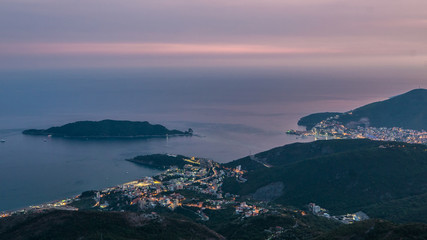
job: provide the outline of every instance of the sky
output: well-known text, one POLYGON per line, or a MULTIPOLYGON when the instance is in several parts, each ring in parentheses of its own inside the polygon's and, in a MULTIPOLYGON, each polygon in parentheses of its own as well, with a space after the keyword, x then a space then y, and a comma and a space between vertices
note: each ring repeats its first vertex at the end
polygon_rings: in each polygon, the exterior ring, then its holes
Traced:
POLYGON ((40 69, 96 68, 181 67, 261 67, 265 66, 286 67, 381 67, 417 69, 427 69, 427 1, 423 0, 220 0, 213 1, 195 0, 1 0, 0 5, 0 69, 40 69))

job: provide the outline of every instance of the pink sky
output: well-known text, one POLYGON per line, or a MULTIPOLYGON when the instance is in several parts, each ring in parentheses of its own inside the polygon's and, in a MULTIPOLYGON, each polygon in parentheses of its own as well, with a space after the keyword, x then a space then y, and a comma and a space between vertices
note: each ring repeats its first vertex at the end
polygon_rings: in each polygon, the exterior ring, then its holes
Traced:
POLYGON ((144 1, 135 0, 115 1, 111 0, 63 1, 43 0, 4 0, 0 9, 0 69, 16 69, 34 67, 48 68, 85 67, 127 67, 172 65, 177 66, 205 66, 214 64, 232 66, 267 66, 271 64, 277 66, 346 65, 379 65, 424 67, 427 61, 427 2, 422 0, 368 0, 350 1, 328 0, 273 0, 257 1, 253 0, 217 1, 184 0, 144 1))
POLYGON ((260 54, 273 55, 289 55, 312 54, 332 54, 339 53, 339 50, 320 48, 300 48, 296 47, 290 48, 271 46, 260 45, 216 44, 187 44, 179 43, 175 44, 171 43, 21 43, 17 44, 4 44, 0 45, 0 53, 6 55, 96 55, 184 55, 239 55, 252 54, 256 55, 260 54))

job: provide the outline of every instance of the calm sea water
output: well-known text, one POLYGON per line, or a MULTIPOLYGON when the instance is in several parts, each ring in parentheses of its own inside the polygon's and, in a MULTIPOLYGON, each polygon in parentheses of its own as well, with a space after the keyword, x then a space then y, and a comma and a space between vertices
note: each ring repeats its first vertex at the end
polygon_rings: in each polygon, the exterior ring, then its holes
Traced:
POLYGON ((297 128, 296 123, 299 118, 309 113, 323 111, 345 111, 370 102, 383 99, 418 87, 420 80, 415 74, 399 75, 389 70, 383 70, 380 75, 374 71, 355 72, 318 70, 310 72, 304 70, 264 69, 251 70, 247 69, 153 69, 149 70, 118 70, 16 71, 0 72, 0 138, 7 141, 0 144, 0 211, 14 209, 72 196, 86 190, 103 188, 158 173, 157 171, 136 165, 124 160, 142 154, 173 153, 210 158, 219 162, 226 162, 268 149, 297 141, 308 141, 285 135, 284 131, 291 128, 297 128), (201 137, 183 137, 128 140, 79 140, 25 136, 20 133, 25 128, 45 128, 80 120, 99 120, 103 119, 121 119, 159 123, 169 128, 184 130, 190 127, 201 137))

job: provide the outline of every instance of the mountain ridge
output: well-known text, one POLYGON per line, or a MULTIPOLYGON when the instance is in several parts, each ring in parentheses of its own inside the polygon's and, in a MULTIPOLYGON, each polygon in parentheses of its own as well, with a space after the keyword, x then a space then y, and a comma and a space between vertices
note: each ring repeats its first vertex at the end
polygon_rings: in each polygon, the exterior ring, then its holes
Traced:
MULTIPOLYGON (((301 208, 312 201, 338 214, 364 209, 368 215, 375 209, 367 207, 378 202, 385 209, 391 209, 382 204, 395 200, 427 193, 427 181, 425 177, 427 173, 427 146, 414 144, 352 139, 354 140, 327 140, 287 145, 257 154, 251 158, 265 159, 261 161, 271 167, 266 167, 258 163, 255 167, 250 157, 243 158, 228 164, 228 166, 241 165, 241 169, 248 170, 244 177, 248 180, 242 183, 232 180, 226 181, 223 187, 225 191, 251 198, 259 189, 274 183, 283 183, 283 191, 280 196, 276 196, 273 202, 301 208)), ((427 223, 427 217, 422 217, 423 221, 427 223)), ((400 219, 394 215, 392 219, 400 219)), ((385 215, 386 219, 393 216, 385 215)))

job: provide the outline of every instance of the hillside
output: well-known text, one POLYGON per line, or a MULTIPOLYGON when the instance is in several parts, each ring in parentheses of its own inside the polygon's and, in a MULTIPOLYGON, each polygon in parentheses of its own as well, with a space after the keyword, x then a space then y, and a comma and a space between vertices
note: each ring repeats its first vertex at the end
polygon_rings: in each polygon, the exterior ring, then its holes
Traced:
POLYGON ((354 224, 341 226, 341 227, 328 233, 321 236, 317 240, 347 240, 353 239, 376 240, 399 240, 404 239, 408 240, 413 239, 413 240, 420 239, 427 239, 427 224, 416 223, 404 224, 395 224, 387 221, 379 220, 370 220, 366 221, 360 222, 354 224))
POLYGON ((74 137, 97 138, 109 138, 134 137, 155 136, 176 135, 191 135, 191 131, 184 132, 176 130, 170 130, 161 125, 153 125, 148 122, 123 121, 113 120, 104 120, 100 121, 80 121, 63 125, 59 127, 53 127, 43 130, 31 129, 23 131, 23 134, 32 135, 51 135, 55 137, 74 137))
POLYGON ((330 117, 333 117, 337 115, 341 115, 343 113, 335 112, 326 112, 322 113, 317 113, 311 114, 307 116, 303 117, 299 120, 297 124, 300 126, 305 126, 307 130, 311 129, 318 123, 330 117))
POLYGON ((405 222, 426 222, 427 210, 427 205, 425 204, 427 201, 427 192, 422 194, 393 200, 381 203, 376 203, 362 208, 361 210, 365 212, 369 212, 371 217, 384 219, 385 218, 391 221, 396 222, 404 223, 405 222))
MULTIPOLYGON (((427 89, 416 89, 400 95, 399 95, 383 101, 371 103, 340 115, 337 120, 347 126, 366 125, 366 122, 369 126, 376 127, 399 127, 407 129, 422 130, 427 130, 427 108, 425 107, 427 104, 427 89)), ((307 127, 307 129, 311 129, 315 124, 332 116, 331 113, 317 113, 301 118, 298 124, 307 127)))
MULTIPOLYGON (((402 213, 418 206, 413 204, 408 204, 400 210, 395 208, 393 201, 405 201, 404 198, 413 197, 427 193, 427 146, 365 140, 331 140, 306 143, 291 144, 235 161, 227 165, 242 165, 242 169, 250 170, 244 175, 248 180, 244 183, 239 183, 234 180, 227 180, 223 186, 224 190, 260 200, 269 200, 286 205, 291 205, 301 208, 310 202, 314 202, 336 214, 342 214, 363 209, 369 214, 380 215, 376 210, 381 206, 383 211, 381 216, 387 219, 399 220, 402 213), (272 186, 276 186, 270 200, 265 198, 269 191, 273 191, 272 186), (253 159, 257 159, 258 168, 254 168, 253 159), (259 161, 269 165, 270 169, 260 165, 259 161), (368 207, 376 203, 377 207, 368 207)), ((417 216, 417 220, 427 221, 427 216, 417 216)), ((406 215, 405 220, 412 219, 406 215)))
POLYGON ((208 214, 212 217, 209 222, 202 222, 193 217, 188 215, 184 209, 177 209, 173 212, 156 209, 156 213, 131 212, 79 211, 68 211, 54 210, 42 213, 35 213, 0 219, 0 240, 13 239, 19 240, 36 239, 101 239, 110 240, 179 239, 243 239, 260 240, 275 236, 273 239, 288 239, 292 240, 303 239, 315 239, 319 240, 330 239, 425 239, 427 235, 427 225, 422 223, 398 224, 376 219, 345 225, 324 218, 311 215, 302 216, 291 212, 278 214, 270 214, 246 219, 242 219, 237 216, 228 217, 222 212, 234 209, 217 211, 207 210, 208 214))
POLYGON ((427 224, 408 224, 408 222, 427 222, 427 209, 425 205, 427 198, 427 146, 393 142, 363 140, 334 140, 292 144, 276 148, 226 164, 215 163, 210 160, 173 155, 156 154, 136 157, 131 159, 142 164, 160 168, 176 166, 181 168, 171 168, 157 175, 100 190, 87 191, 73 199, 61 200, 42 205, 5 215, 0 220, 0 239, 250 239, 399 239, 403 237, 413 239, 427 234, 427 224), (360 222, 351 215, 351 221, 357 221, 347 226, 339 215, 361 211, 368 214, 371 220, 360 222), (311 201, 327 209, 330 217, 313 213, 307 206, 311 201), (402 223, 394 223, 374 218, 380 218, 402 223), (186 163, 194 166, 182 168, 186 163), (70 210, 62 211, 57 208, 70 210))
POLYGON ((280 166, 293 163, 305 159, 317 157, 349 151, 353 149, 359 149, 373 147, 377 147, 383 144, 382 142, 376 142, 368 140, 348 140, 344 141, 333 140, 329 141, 319 141, 308 143, 295 143, 282 146, 250 156, 246 157, 230 162, 224 165, 231 167, 234 167, 241 164, 247 170, 258 170, 261 165, 260 163, 266 163, 272 166, 280 166))
POLYGON ((61 211, 58 210, 39 214, 23 215, 4 219, 0 219, 0 240, 13 239, 74 239, 134 239, 224 239, 222 236, 202 225, 182 218, 177 219, 169 217, 160 216, 156 214, 149 214, 126 212, 107 212, 85 211, 61 211))

